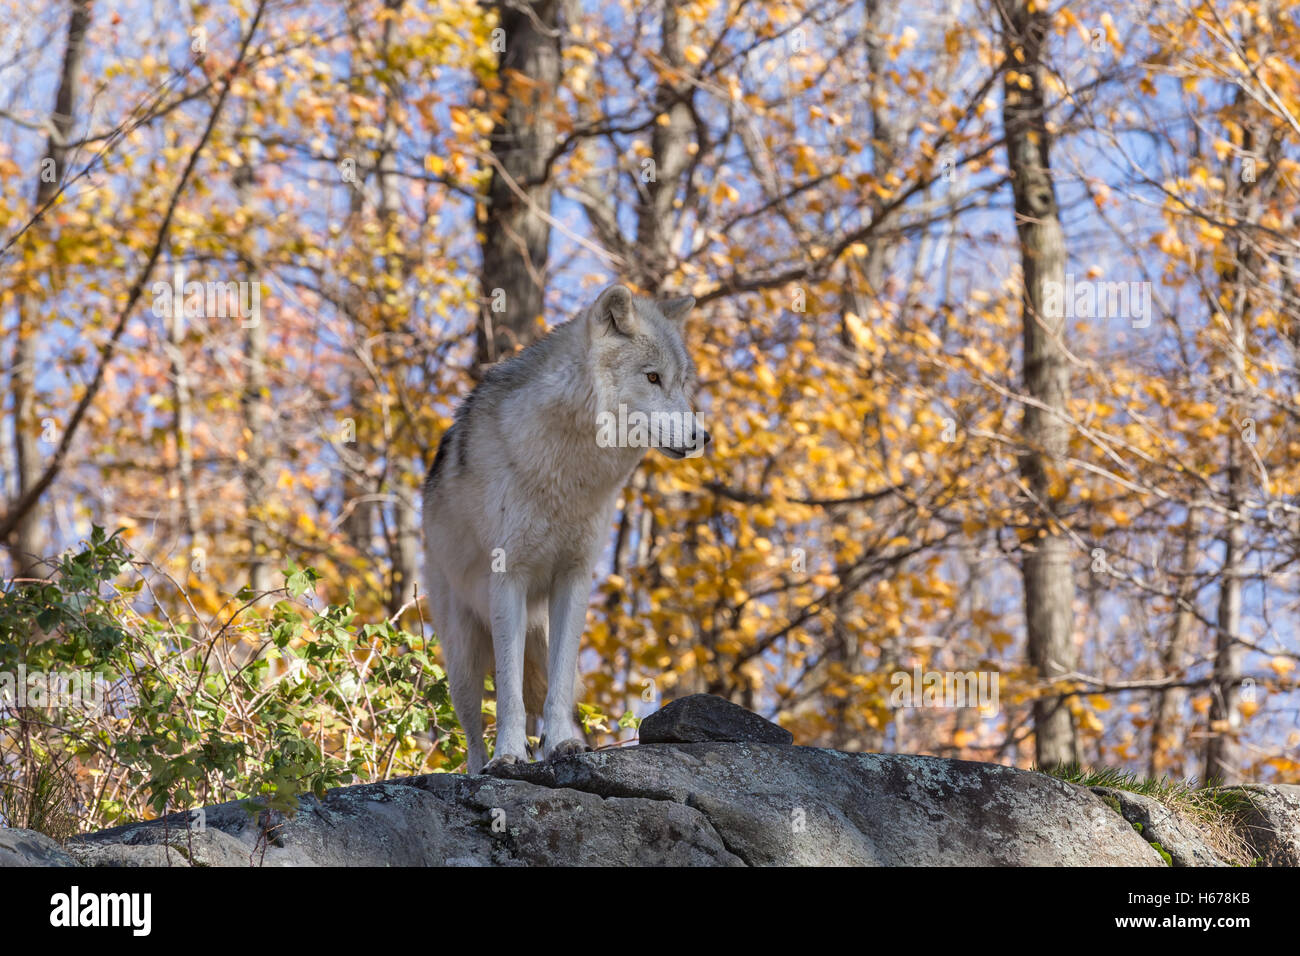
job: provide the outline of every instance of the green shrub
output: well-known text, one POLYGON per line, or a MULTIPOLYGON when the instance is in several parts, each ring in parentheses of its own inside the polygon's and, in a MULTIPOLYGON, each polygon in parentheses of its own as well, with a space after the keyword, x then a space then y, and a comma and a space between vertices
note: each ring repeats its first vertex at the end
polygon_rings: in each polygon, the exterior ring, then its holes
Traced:
POLYGON ((457 769, 464 763, 464 738, 455 721, 444 673, 421 636, 404 631, 395 621, 357 622, 353 600, 314 608, 315 571, 290 565, 283 587, 261 595, 243 589, 207 621, 178 593, 168 595, 186 611, 169 611, 154 589, 171 580, 134 557, 119 537, 95 528, 86 549, 62 556, 48 581, 11 581, 0 599, 0 761, 0 822, 39 829, 53 836, 233 799, 292 814, 301 797, 359 779, 457 769), (68 688, 49 676, 72 679, 68 688))

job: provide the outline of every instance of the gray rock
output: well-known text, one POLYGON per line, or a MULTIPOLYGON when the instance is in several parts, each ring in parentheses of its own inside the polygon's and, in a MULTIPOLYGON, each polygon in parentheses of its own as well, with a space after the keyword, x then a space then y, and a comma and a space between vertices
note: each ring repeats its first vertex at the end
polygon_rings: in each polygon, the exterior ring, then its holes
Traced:
POLYGON ((69 850, 89 866, 280 866, 693 865, 740 865, 700 812, 685 806, 639 798, 607 800, 593 794, 558 790, 482 776, 431 775, 331 791, 322 802, 309 801, 293 818, 251 815, 237 802, 205 808, 203 831, 186 831, 184 816, 113 828, 80 838, 69 850))
POLYGON ((0 867, 42 866, 47 867, 71 867, 79 865, 54 839, 36 831, 16 828, 0 828, 0 867))
POLYGON ((713 741, 747 742, 789 745, 793 743, 792 733, 723 698, 708 694, 694 694, 671 702, 643 720, 639 730, 640 743, 689 743, 713 741))
POLYGON ((1150 797, 1128 791, 1103 787, 1092 787, 1093 792, 1104 798, 1109 797, 1118 803, 1121 815, 1131 824, 1141 824, 1143 837, 1150 843, 1158 843, 1170 855, 1173 866, 1229 866, 1208 845, 1194 824, 1182 818, 1160 802, 1150 797))
POLYGON ((159 844, 130 845, 122 844, 80 845, 76 843, 70 847, 74 856, 83 866, 103 868, 174 867, 189 867, 190 863, 178 850, 159 844))
POLYGON ((1252 846, 1265 866, 1300 866, 1300 784, 1263 784, 1229 788, 1244 791, 1249 795, 1252 808, 1247 815, 1243 835, 1252 846))
POLYGON ((488 778, 486 782, 470 783, 464 790, 462 802, 492 835, 492 863, 507 865, 549 865, 743 866, 743 861, 730 853, 706 816, 696 809, 678 803, 635 797, 605 797, 592 793, 534 785, 526 782, 488 778))
MULTIPOLYGON (((220 830, 209 828, 187 828, 184 816, 171 816, 163 826, 156 821, 146 824, 114 828, 97 834, 82 836, 69 843, 68 851, 86 867, 169 867, 252 866, 252 854, 249 847, 234 837, 220 830)), ((208 813, 218 808, 209 808, 208 813)))
MULTIPOLYGON (((290 820, 273 813, 250 813, 240 801, 205 808, 201 831, 187 831, 184 815, 119 827, 84 836, 71 850, 91 865, 132 865, 132 849, 163 855, 168 862, 156 865, 188 865, 188 847, 194 846, 195 865, 228 866, 417 866, 442 864, 447 856, 479 856, 487 862, 491 844, 450 800, 415 786, 381 783, 330 790, 323 801, 308 800, 290 820)), ((446 776, 445 783, 454 786, 457 779, 446 776)))
POLYGON ((750 865, 1097 865, 1162 866, 1164 861, 1126 822, 1089 791, 1045 775, 993 765, 916 756, 844 753, 810 748, 717 742, 679 745, 655 745, 585 754, 548 764, 522 764, 505 770, 515 779, 608 797, 638 796, 698 808, 733 853, 750 865))
MULTIPOLYGON (((293 817, 247 812, 239 802, 206 807, 193 830, 182 815, 80 836, 61 859, 45 844, 28 853, 50 851, 50 862, 79 860, 91 866, 292 866, 785 865, 1039 865, 1164 866, 1164 861, 1130 823, 1092 791, 1044 775, 995 765, 917 756, 850 753, 773 744, 713 741, 683 744, 654 744, 568 756, 551 762, 505 766, 496 776, 430 775, 331 790, 321 801, 307 800, 293 817)), ((1216 863, 1180 822, 1128 794, 1120 802, 1173 856, 1189 865, 1216 863)), ((1259 828, 1272 840, 1296 840, 1300 787, 1261 788, 1259 828)), ((1268 853, 1267 862, 1286 862, 1292 849, 1268 853)))

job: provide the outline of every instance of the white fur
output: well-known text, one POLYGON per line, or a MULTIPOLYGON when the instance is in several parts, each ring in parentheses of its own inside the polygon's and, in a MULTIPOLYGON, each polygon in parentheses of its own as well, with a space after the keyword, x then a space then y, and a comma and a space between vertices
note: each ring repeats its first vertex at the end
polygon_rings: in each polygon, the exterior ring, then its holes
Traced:
MULTIPOLYGON (((624 286, 607 288, 590 308, 504 364, 494 367, 458 412, 455 426, 445 434, 424 491, 425 573, 431 621, 444 650, 453 704, 468 739, 470 773, 478 773, 487 763, 481 717, 484 675, 494 663, 498 718, 495 763, 527 759, 527 719, 542 717, 544 757, 582 741, 573 716, 577 659, 595 565, 611 528, 617 497, 643 455, 645 448, 601 448, 596 441, 598 416, 623 404, 639 411, 689 413, 696 372, 682 343, 680 321, 694 301, 688 298, 659 303, 634 297, 624 286), (659 385, 648 382, 647 368, 661 376, 659 385)), ((709 439, 703 431, 689 437, 685 450, 698 452, 709 439)))

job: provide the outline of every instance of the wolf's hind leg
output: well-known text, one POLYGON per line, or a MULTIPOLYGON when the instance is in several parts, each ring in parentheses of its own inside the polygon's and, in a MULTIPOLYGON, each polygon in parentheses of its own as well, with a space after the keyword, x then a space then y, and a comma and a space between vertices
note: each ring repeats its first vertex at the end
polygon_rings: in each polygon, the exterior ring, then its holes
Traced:
POLYGON ((446 661, 450 695, 457 718, 466 735, 468 754, 467 773, 479 774, 487 762, 486 749, 483 731, 482 708, 484 695, 484 680, 488 670, 491 650, 491 639, 487 628, 467 609, 457 605, 450 616, 453 633, 443 640, 444 657, 446 661))

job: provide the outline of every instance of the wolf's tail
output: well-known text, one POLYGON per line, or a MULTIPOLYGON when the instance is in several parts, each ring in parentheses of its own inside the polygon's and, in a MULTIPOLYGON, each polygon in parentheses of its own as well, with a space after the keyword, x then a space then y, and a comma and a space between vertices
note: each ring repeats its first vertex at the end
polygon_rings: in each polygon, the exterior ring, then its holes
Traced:
POLYGON ((529 627, 526 636, 523 684, 523 697, 526 714, 541 716, 548 688, 548 645, 545 628, 540 627, 529 627))
MULTIPOLYGON (((523 695, 526 714, 541 716, 549 685, 548 662, 548 643, 545 629, 541 627, 530 627, 527 632, 524 668, 523 695)), ((575 678, 574 701, 581 703, 587 691, 579 673, 575 678)))

